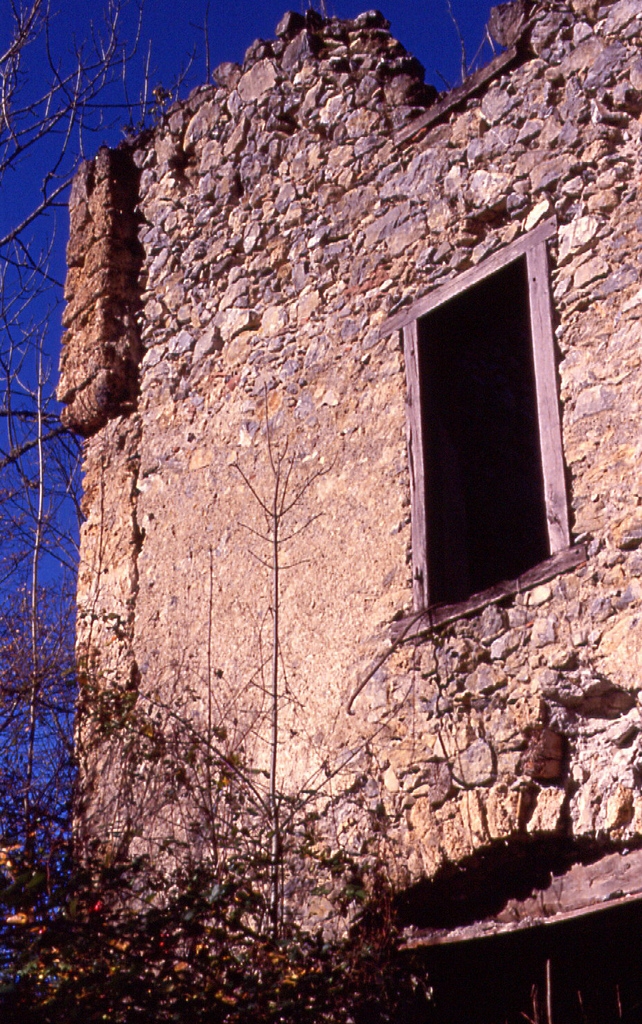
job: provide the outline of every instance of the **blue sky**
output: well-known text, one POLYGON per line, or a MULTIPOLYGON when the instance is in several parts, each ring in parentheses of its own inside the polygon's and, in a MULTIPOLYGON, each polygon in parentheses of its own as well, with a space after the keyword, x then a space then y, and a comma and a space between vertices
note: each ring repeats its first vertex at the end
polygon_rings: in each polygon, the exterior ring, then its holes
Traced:
MULTIPOLYGON (((426 79, 443 88, 438 72, 455 85, 458 76, 460 59, 458 41, 454 27, 448 15, 446 0, 394 0, 379 5, 391 24, 391 32, 426 66, 426 79)), ((213 66, 224 60, 241 61, 246 48, 255 38, 273 38, 275 25, 288 6, 281 0, 234 0, 209 0, 210 46, 213 66)), ((166 0, 148 0, 144 17, 144 37, 153 40, 153 58, 159 75, 165 84, 170 81, 179 55, 187 53, 196 42, 202 44, 202 27, 208 0, 193 0, 188 4, 166 0)), ((464 35, 470 56, 474 53, 482 39, 491 4, 485 0, 452 0, 453 9, 464 35)), ((353 17, 369 7, 365 0, 326 0, 327 12, 343 18, 353 17)), ((202 57, 195 69, 195 79, 204 78, 204 63, 202 57)), ((304 10, 307 5, 295 1, 291 9, 304 10)))
MULTIPOLYGON (((191 53, 197 53, 189 74, 189 86, 205 81, 205 52, 203 27, 207 16, 211 67, 225 60, 241 61, 246 48, 257 38, 273 38, 276 25, 288 5, 282 0, 206 0, 145 0, 142 33, 139 48, 139 60, 144 56, 151 41, 151 82, 170 88, 191 53)), ((460 62, 460 51, 456 31, 448 13, 447 0, 393 0, 380 6, 391 25, 391 31, 425 66, 427 80, 444 89, 444 79, 452 84, 457 84, 460 62)), ((80 39, 87 36, 90 21, 100 22, 103 7, 102 0, 66 0, 57 16, 56 33, 60 39, 80 39)), ((491 4, 488 0, 452 0, 452 7, 465 39, 469 57, 473 56, 482 40, 491 4)), ((327 13, 344 18, 353 17, 369 7, 364 0, 326 0, 327 13)), ((134 37, 133 2, 125 21, 127 37, 134 37)), ((304 11, 308 4, 295 0, 291 9, 304 11)))

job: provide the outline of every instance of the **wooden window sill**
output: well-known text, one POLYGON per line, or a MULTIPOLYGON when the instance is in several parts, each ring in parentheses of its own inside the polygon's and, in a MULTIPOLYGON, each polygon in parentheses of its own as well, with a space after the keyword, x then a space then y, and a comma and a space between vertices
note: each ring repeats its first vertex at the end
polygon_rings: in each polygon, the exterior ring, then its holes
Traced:
POLYGON ((436 626, 443 625, 482 610, 489 605, 497 603, 506 598, 529 590, 585 563, 587 559, 585 544, 579 544, 561 550, 515 579, 501 582, 460 602, 453 604, 438 604, 416 612, 393 622, 389 630, 393 641, 397 643, 419 637, 429 632, 436 626))

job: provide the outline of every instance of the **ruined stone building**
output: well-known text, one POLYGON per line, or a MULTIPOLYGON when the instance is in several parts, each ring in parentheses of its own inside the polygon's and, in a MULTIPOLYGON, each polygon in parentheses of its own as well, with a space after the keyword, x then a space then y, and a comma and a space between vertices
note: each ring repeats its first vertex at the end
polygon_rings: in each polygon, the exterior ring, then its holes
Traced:
MULTIPOLYGON (((278 791, 309 796, 322 842, 357 859, 383 851, 398 892, 436 891, 444 878, 467 911, 446 926, 480 934, 642 893, 642 631, 642 443, 639 426, 642 395, 642 0, 543 0, 497 8, 490 23, 500 47, 493 61, 449 94, 438 95, 377 11, 346 21, 288 14, 271 40, 250 46, 243 65, 227 64, 143 135, 86 163, 74 183, 60 395, 66 423, 85 437, 85 509, 78 590, 78 653, 83 682, 80 737, 84 779, 79 831, 88 839, 189 837, 181 777, 164 778, 162 761, 124 796, 122 723, 133 706, 148 708, 149 738, 180 721, 268 775, 274 753, 278 791), (279 558, 277 693, 272 695, 275 547, 279 558), (270 515, 288 486, 277 523, 270 515)), ((322 922, 332 904, 318 893, 306 906, 309 919, 322 922)), ((416 919, 414 935, 428 941, 447 925, 416 919)))

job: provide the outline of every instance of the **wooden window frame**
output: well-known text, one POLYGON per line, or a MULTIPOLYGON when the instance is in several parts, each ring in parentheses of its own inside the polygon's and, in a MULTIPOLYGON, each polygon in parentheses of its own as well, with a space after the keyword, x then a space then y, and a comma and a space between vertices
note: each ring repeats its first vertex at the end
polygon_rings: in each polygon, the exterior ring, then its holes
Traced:
MULTIPOLYGON (((543 475, 546 517, 550 558, 541 564, 541 574, 536 566, 524 575, 529 578, 547 574, 547 567, 577 564, 583 556, 583 550, 566 559, 559 555, 571 546, 555 359, 555 349, 548 263, 547 241, 557 233, 556 219, 550 219, 398 313, 384 324, 380 333, 402 332, 406 367, 408 446, 410 472, 413 599, 415 612, 430 609, 430 567, 428 563, 423 434, 418 344, 418 320, 422 317, 518 259, 526 258, 527 277, 539 436, 543 475)), ((492 600, 495 592, 514 592, 521 588, 519 580, 498 585, 461 603, 462 612, 492 600)), ((459 606, 448 606, 449 618, 459 606)))

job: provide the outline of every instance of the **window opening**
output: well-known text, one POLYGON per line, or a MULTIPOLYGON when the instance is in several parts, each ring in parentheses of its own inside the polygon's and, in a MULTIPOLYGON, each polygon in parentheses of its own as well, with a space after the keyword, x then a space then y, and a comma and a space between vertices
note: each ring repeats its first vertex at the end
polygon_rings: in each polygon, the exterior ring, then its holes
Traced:
POLYGON ((414 602, 416 609, 460 603, 503 582, 517 579, 569 546, 570 540, 556 377, 546 241, 557 229, 552 219, 391 318, 382 330, 403 329, 408 389, 409 448, 411 477, 414 602))
POLYGON ((505 579, 513 579, 549 556, 549 551, 530 326, 526 261, 523 256, 430 312, 418 321, 419 382, 423 417, 427 557, 431 604, 458 602, 505 579))

